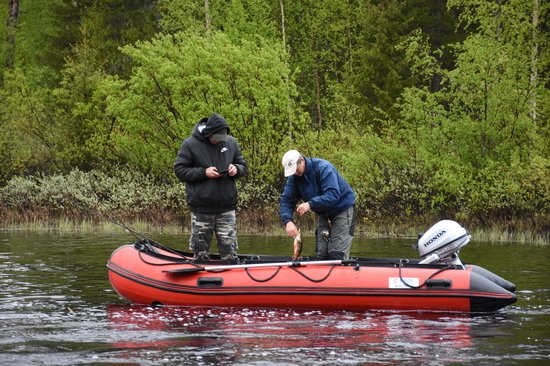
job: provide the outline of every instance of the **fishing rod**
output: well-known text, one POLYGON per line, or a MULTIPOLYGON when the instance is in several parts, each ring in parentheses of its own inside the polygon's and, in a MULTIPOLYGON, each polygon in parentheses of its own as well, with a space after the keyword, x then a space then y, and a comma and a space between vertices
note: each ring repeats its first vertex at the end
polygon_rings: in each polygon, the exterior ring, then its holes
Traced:
POLYGON ((132 229, 127 225, 103 202, 99 198, 93 191, 93 194, 102 207, 108 211, 112 218, 106 215, 98 209, 98 211, 102 217, 115 224, 123 228, 132 234, 139 241, 134 245, 139 245, 143 248, 155 253, 157 252, 154 247, 160 248, 173 254, 176 254, 182 257, 186 257, 183 254, 170 248, 164 246, 158 243, 152 239, 143 234, 132 229))
MULTIPOLYGON (((157 252, 154 247, 160 248, 173 254, 176 254, 180 256, 185 257, 182 253, 172 249, 164 246, 158 243, 154 240, 139 232, 131 228, 125 224, 123 220, 118 217, 111 208, 106 205, 98 196, 93 190, 91 193, 104 210, 108 212, 110 216, 108 216, 100 210, 94 210, 98 213, 105 219, 111 222, 116 225, 121 227, 126 230, 134 236, 138 241, 135 245, 140 245, 141 247, 146 249, 151 252, 157 252)), ((82 201, 90 207, 94 208, 89 203, 82 201)), ((111 197, 108 198, 113 201, 111 197)))
POLYGON ((112 209, 107 206, 97 195, 95 192, 92 192, 93 196, 95 197, 97 201, 102 207, 104 209, 111 215, 109 217, 100 210, 96 210, 103 218, 111 222, 116 225, 121 227, 129 232, 140 241, 144 239, 145 241, 150 242, 148 241, 155 242, 143 234, 136 231, 132 229, 127 225, 114 213, 112 209))

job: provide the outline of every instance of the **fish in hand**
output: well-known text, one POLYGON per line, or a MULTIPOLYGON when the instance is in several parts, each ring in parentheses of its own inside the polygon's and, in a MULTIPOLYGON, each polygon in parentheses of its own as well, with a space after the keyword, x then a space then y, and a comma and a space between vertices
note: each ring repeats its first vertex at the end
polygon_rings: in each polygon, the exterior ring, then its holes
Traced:
POLYGON ((292 260, 296 260, 300 258, 302 247, 302 243, 301 234, 300 230, 298 230, 298 234, 294 237, 294 242, 293 246, 294 250, 292 260))

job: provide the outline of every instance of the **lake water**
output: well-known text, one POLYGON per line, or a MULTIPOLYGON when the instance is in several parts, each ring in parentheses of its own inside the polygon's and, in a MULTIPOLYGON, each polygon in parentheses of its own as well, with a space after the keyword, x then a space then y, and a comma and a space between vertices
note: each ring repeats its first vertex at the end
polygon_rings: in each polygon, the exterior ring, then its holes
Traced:
MULTIPOLYGON (((518 302, 493 314, 472 316, 465 314, 325 311, 207 308, 157 308, 130 305, 112 290, 107 277, 106 263, 113 249, 136 239, 126 234, 100 235, 67 235, 0 232, 0 365, 332 365, 336 364, 419 365, 475 364, 484 365, 533 365, 550 364, 550 247, 512 244, 492 245, 472 241, 460 252, 463 261, 479 265, 517 284, 518 302)), ((411 246, 415 240, 396 240, 355 238, 352 255, 378 257, 417 257, 411 246)), ((292 241, 284 237, 239 237, 240 252, 291 255, 292 241)), ((153 236, 157 242, 186 251, 187 236, 153 236)), ((304 255, 312 255, 313 238, 304 238, 304 255)))

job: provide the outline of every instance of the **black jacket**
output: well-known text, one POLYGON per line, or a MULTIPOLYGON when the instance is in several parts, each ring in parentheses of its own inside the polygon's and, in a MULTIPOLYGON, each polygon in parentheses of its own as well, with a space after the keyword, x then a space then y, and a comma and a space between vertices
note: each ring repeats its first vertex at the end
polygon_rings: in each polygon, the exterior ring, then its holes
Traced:
POLYGON ((186 183, 186 199, 191 212, 210 213, 221 213, 236 209, 238 196, 235 179, 247 174, 247 164, 241 153, 237 140, 233 136, 228 136, 226 141, 222 141, 217 144, 212 144, 207 137, 225 127, 229 132, 229 128, 222 116, 213 115, 209 118, 202 118, 194 128, 191 136, 182 142, 174 164, 174 172, 180 180, 186 183), (237 167, 238 172, 233 178, 226 174, 222 178, 206 178, 206 169, 212 166, 217 167, 219 171, 226 170, 231 163, 237 167))

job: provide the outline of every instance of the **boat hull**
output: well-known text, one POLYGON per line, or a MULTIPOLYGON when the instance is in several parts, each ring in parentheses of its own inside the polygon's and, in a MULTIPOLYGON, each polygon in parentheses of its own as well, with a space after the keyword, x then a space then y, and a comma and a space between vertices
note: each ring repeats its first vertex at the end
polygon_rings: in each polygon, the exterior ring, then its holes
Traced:
POLYGON ((483 275, 475 272, 471 266, 464 269, 446 268, 430 265, 399 265, 391 260, 378 262, 374 265, 359 261, 354 265, 319 265, 283 266, 275 264, 262 267, 233 268, 226 270, 202 271, 200 266, 190 260, 170 260, 171 253, 158 250, 154 254, 143 251, 133 245, 127 245, 119 248, 113 253, 107 265, 111 284, 120 296, 135 304, 183 306, 235 307, 293 308, 343 310, 365 310, 369 309, 465 312, 493 312, 516 301, 515 294, 503 288, 483 275), (173 272, 187 269, 191 272, 173 272))

